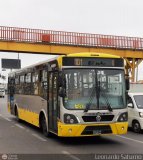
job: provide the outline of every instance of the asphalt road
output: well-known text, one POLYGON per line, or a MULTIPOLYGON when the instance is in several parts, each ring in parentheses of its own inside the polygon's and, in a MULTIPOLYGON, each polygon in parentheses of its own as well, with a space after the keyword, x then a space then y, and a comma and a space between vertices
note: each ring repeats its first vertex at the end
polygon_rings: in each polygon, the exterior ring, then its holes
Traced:
MULTIPOLYGON (((43 136, 39 129, 35 127, 24 122, 20 123, 16 121, 15 117, 9 114, 7 110, 7 98, 0 98, 0 160, 6 158, 2 158, 3 154, 7 154, 9 157, 6 159, 18 160, 36 159, 40 160, 45 159, 56 159, 60 160, 64 159, 66 160, 97 159, 102 159, 99 154, 116 154, 120 154, 120 158, 127 159, 134 157, 130 157, 126 154, 135 154, 134 156, 138 154, 143 154, 143 133, 139 134, 129 131, 127 135, 113 136, 86 137, 78 138, 62 138, 54 136, 50 138, 47 138, 43 136)), ((143 158, 143 156, 138 155, 137 159, 143 158)), ((103 157, 108 159, 110 157, 103 157)), ((117 156, 113 158, 118 158, 117 156)), ((134 155, 129 155, 132 156, 134 155)))

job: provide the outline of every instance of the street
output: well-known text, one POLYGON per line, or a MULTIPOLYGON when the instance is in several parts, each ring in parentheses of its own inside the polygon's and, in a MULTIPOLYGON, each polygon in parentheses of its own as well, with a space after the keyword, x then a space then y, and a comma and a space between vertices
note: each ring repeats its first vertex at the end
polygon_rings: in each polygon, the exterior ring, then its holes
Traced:
POLYGON ((52 138, 47 138, 43 136, 39 129, 30 125, 25 122, 17 122, 15 117, 9 114, 7 110, 7 97, 3 98, 0 98, 0 154, 25 154, 36 154, 40 156, 47 154, 51 154, 48 156, 53 156, 53 159, 70 159, 68 160, 77 159, 75 160, 85 159, 92 154, 92 156, 96 154, 142 154, 143 148, 143 133, 139 134, 129 131, 127 135, 119 135, 91 137, 71 138, 62 138, 55 136, 50 137, 52 138))

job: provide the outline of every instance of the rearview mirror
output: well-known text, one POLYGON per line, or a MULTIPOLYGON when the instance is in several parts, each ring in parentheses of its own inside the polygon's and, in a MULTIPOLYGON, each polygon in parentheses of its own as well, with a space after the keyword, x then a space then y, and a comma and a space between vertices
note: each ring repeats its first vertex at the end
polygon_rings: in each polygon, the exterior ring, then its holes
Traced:
POLYGON ((59 79, 58 77, 59 83, 59 87, 62 87, 66 88, 66 81, 65 76, 61 71, 59 74, 59 79))
POLYGON ((134 108, 134 107, 132 103, 129 103, 127 106, 130 108, 134 108))
POLYGON ((59 90, 59 96, 64 98, 65 96, 66 98, 66 92, 64 88, 62 87, 60 87, 59 90))
POLYGON ((129 90, 130 89, 129 76, 127 74, 125 78, 126 86, 126 90, 129 90))

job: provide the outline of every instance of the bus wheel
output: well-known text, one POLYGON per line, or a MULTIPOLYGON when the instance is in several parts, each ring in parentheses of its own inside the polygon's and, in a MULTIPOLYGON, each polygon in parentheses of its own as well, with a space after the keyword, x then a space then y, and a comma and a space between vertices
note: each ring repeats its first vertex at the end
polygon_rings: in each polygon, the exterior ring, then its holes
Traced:
POLYGON ((134 132, 139 133, 141 132, 141 127, 138 121, 133 121, 132 126, 134 132))
POLYGON ((41 119, 41 128, 44 135, 44 136, 49 137, 50 135, 50 134, 47 129, 46 121, 45 116, 42 116, 41 119))
POLYGON ((20 121, 18 111, 17 107, 15 107, 15 113, 16 119, 19 123, 20 121))

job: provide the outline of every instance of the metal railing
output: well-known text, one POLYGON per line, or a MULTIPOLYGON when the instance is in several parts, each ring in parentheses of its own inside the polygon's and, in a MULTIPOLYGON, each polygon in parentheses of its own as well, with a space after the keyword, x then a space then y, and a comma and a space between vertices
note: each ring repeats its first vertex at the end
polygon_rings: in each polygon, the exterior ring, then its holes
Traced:
POLYGON ((58 31, 46 30, 34 29, 24 28, 10 27, 0 26, 0 40, 3 41, 13 41, 20 42, 37 43, 50 44, 69 45, 79 46, 90 47, 108 48, 125 49, 139 50, 143 50, 143 38, 130 37, 120 36, 105 35, 95 34, 82 33, 70 32, 58 31))

